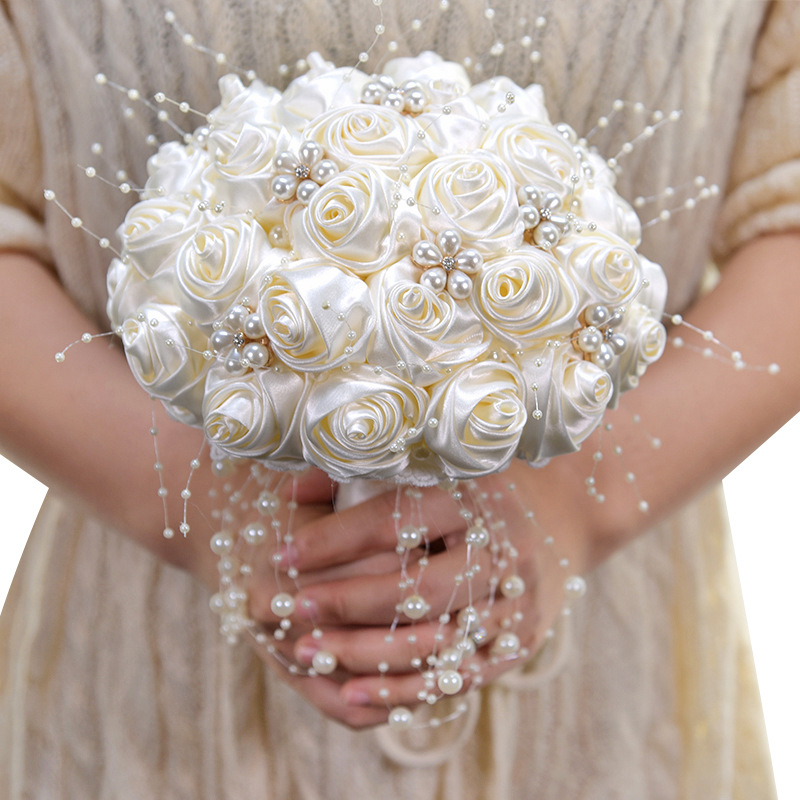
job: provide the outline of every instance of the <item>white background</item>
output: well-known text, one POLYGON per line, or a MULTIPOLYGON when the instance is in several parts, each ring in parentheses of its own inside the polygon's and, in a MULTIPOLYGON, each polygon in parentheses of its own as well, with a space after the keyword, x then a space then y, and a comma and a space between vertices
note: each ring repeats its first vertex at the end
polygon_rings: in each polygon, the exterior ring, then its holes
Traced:
MULTIPOLYGON (((796 455, 800 450, 800 419, 799 415, 727 478, 725 484, 738 561, 770 740, 780 800, 791 800, 800 797, 800 760, 797 756, 797 721, 800 717, 800 648, 798 644, 798 571, 800 567, 800 515, 797 509, 797 500, 800 493, 800 469, 796 455)), ((5 521, 0 533, 0 603, 4 600, 31 526, 44 494, 44 487, 0 457, 0 501, 5 521)))

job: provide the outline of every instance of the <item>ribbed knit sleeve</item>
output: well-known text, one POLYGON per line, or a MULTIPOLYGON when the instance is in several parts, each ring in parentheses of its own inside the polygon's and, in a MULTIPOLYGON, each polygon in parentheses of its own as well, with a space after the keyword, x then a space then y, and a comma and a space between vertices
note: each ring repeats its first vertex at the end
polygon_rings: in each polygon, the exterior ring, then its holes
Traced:
POLYGON ((732 165, 727 197, 720 216, 714 246, 719 257, 723 258, 740 245, 761 234, 800 229, 800 3, 780 0, 773 5, 758 43, 732 165))
POLYGON ((38 134, 33 100, 27 72, 18 42, 11 27, 4 4, 0 4, 0 106, 3 116, 3 134, 0 138, 0 249, 26 250, 47 261, 47 250, 41 218, 42 195, 41 188, 41 164, 38 134))

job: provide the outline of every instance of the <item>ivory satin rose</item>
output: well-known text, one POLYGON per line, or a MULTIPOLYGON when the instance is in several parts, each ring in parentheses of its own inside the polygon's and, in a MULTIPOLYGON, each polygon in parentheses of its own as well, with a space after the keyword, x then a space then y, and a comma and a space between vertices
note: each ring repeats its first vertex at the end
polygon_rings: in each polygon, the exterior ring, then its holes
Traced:
POLYGON ((399 475, 409 463, 409 445, 421 437, 428 397, 425 392, 387 371, 378 371, 366 365, 359 365, 348 371, 337 370, 326 379, 315 384, 308 395, 303 413, 301 432, 304 459, 338 481, 360 477, 387 479, 399 475))
POLYGON ((277 262, 279 258, 269 245, 267 235, 259 225, 246 217, 228 216, 200 227, 175 256, 176 299, 183 309, 202 325, 207 325, 218 319, 245 294, 255 295, 258 279, 262 270, 277 262))
POLYGON ((202 401, 206 376, 209 366, 202 354, 209 340, 188 315, 177 306, 152 302, 140 308, 141 319, 134 317, 127 318, 122 325, 122 339, 129 366, 135 378, 150 396, 165 401, 165 407, 172 417, 191 425, 198 425, 202 419, 202 401))
POLYGON ((546 339, 572 333, 579 310, 580 296, 573 283, 567 279, 560 264, 552 254, 535 247, 524 246, 508 255, 487 261, 475 280, 475 286, 470 301, 476 315, 493 334, 511 349, 532 347, 536 342, 544 343, 546 339))
POLYGON ((311 259, 292 264, 290 268, 282 268, 265 275, 258 303, 259 314, 275 354, 286 364, 299 371, 318 372, 331 369, 362 357, 375 324, 375 315, 368 289, 364 282, 333 265, 311 259))
POLYGON ((392 198, 397 192, 395 184, 385 173, 372 167, 364 166, 349 169, 336 175, 315 191, 306 207, 297 204, 287 214, 287 226, 290 232, 294 249, 301 258, 316 257, 339 265, 360 276, 366 276, 397 260, 407 248, 406 244, 419 230, 419 219, 415 211, 403 203, 399 204, 392 198))
POLYGON ((518 246, 522 242, 523 226, 520 219, 514 179, 509 169, 499 158, 489 152, 477 151, 472 153, 442 156, 429 164, 418 174, 412 185, 413 196, 420 211, 424 227, 433 234, 449 229, 458 230, 464 247, 473 247, 485 255, 492 255, 506 248, 518 246))
POLYGON ((257 369, 240 376, 231 376, 224 368, 216 367, 210 372, 203 402, 203 425, 208 442, 228 456, 269 458, 271 467, 302 467, 299 439, 294 423, 298 410, 302 408, 302 397, 306 387, 305 378, 287 369, 257 369))
POLYGON ((455 477, 476 477, 502 470, 516 454, 527 416, 525 404, 526 389, 522 374, 515 365, 489 359, 461 367, 433 390, 425 428, 425 443, 442 461, 445 475, 455 477))
POLYGON ((437 292, 418 282, 420 269, 405 259, 371 277, 369 283, 377 316, 376 331, 369 352, 369 362, 380 365, 410 379, 415 386, 427 386, 445 378, 446 371, 476 358, 485 352, 491 343, 479 320, 467 305, 456 301, 446 292, 437 292))

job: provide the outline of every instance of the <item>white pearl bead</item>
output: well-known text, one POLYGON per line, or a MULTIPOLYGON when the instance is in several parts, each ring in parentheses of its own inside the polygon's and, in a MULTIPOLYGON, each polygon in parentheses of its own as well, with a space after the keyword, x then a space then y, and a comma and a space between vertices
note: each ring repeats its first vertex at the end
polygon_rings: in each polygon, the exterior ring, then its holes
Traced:
POLYGON ((593 353, 599 350, 603 342, 603 335, 595 326, 589 326, 581 331, 578 336, 577 343, 579 348, 586 353, 593 353))
POLYGON ((465 537, 466 544, 479 548, 485 548, 490 542, 490 537, 488 531, 481 525, 473 525, 468 530, 465 537))
POLYGON ((320 184, 325 183, 337 174, 339 170, 335 162, 329 159, 323 159, 313 166, 311 173, 311 178, 316 182, 320 184))
POLYGON ((526 204, 531 206, 538 207, 541 202, 541 197, 540 193, 536 187, 532 185, 525 185, 518 190, 518 198, 522 204, 526 204))
POLYGON ((441 262, 443 257, 441 252, 437 246, 431 242, 424 240, 414 245, 411 256, 414 263, 423 268, 430 267, 437 267, 441 262))
POLYGON ((614 353, 618 355, 624 352, 628 343, 626 337, 620 333, 613 333, 608 339, 608 343, 614 353))
POLYGON ((277 171, 294 173, 295 169, 301 165, 296 156, 290 151, 284 151, 275 156, 274 166, 277 171))
POLYGON ((254 545, 259 544, 265 540, 266 536, 266 531, 262 526, 257 523, 251 523, 242 528, 241 535, 245 542, 254 545))
POLYGON ((467 631, 474 630, 480 626, 480 617, 478 611, 472 606, 467 606, 459 611, 457 618, 459 627, 467 631))
POLYGON ((456 257, 456 266, 465 273, 470 274, 479 271, 483 264, 483 257, 477 250, 469 248, 461 251, 456 257))
POLYGON ((248 315, 245 319, 243 325, 243 330, 246 336, 251 339, 259 339, 265 336, 266 332, 260 317, 258 314, 253 313, 248 315))
POLYGON ((398 542, 401 547, 409 550, 417 547, 423 542, 423 536, 421 531, 414 526, 408 525, 398 530, 397 535, 398 542))
POLYGON ((438 663, 440 667, 450 667, 457 668, 461 662, 464 654, 456 647, 452 647, 443 650, 439 657, 438 663))
POLYGON ((227 349, 233 345, 233 333, 230 331, 225 329, 221 329, 214 332, 211 336, 209 340, 210 347, 216 352, 220 352, 227 349))
POLYGON ((306 165, 312 165, 321 159, 323 154, 322 147, 316 142, 312 140, 306 140, 300 144, 299 151, 298 150, 299 159, 306 165))
POLYGON ((252 366, 257 368, 266 366, 269 361, 269 352, 265 346, 257 342, 252 342, 246 345, 242 352, 242 357, 249 362, 252 366))
POLYGON ((397 706, 389 713, 388 724, 392 727, 399 729, 407 729, 413 724, 413 715, 411 710, 404 706, 397 706))
POLYGON ((442 252, 446 255, 455 256, 460 248, 461 242, 461 237, 457 230, 448 229, 441 232, 437 238, 437 242, 442 252))
POLYGON ((609 319, 611 313, 607 307, 602 305, 596 305, 587 309, 585 316, 586 323, 589 325, 600 326, 606 323, 609 319))
POLYGON ((501 656, 507 656, 515 654, 520 649, 520 641, 518 636, 514 633, 509 631, 505 631, 496 638, 492 646, 492 653, 501 656))
POLYGON ((447 285, 448 276, 446 271, 440 267, 433 267, 428 269, 421 275, 419 280, 420 284, 436 292, 441 292, 447 285))
POLYGON ((279 593, 272 598, 270 606, 272 611, 276 616, 284 618, 289 616, 295 611, 295 601, 293 597, 287 593, 279 593))
POLYGON ((231 331, 238 331, 243 327, 244 321, 250 312, 243 305, 237 304, 231 308, 225 318, 225 324, 231 331))
POLYGON ((447 289, 449 293, 454 299, 461 300, 467 299, 470 295, 472 291, 472 279, 465 273, 458 269, 454 269, 449 274, 447 278, 447 289))
POLYGON ((520 207, 520 217, 526 229, 533 229, 540 223, 541 219, 539 212, 534 205, 525 204, 520 207))
POLYGON ((276 495, 270 492, 265 491, 260 494, 257 501, 257 507, 260 513, 265 514, 275 514, 280 506, 280 498, 276 495))
POLYGON ((316 672, 323 675, 327 675, 333 672, 338 665, 338 661, 335 655, 325 650, 319 650, 314 655, 312 659, 312 666, 316 672))
POLYGON ((299 202, 305 205, 310 201, 314 193, 318 189, 318 185, 312 180, 304 180, 297 186, 296 193, 296 197, 299 202))
POLYGON ((455 670, 445 670, 440 675, 437 682, 438 687, 443 694, 450 695, 456 694, 463 688, 463 679, 459 672, 455 670))
POLYGON ((271 184, 271 190, 276 199, 280 201, 287 202, 294 198, 298 183, 297 179, 292 175, 286 174, 282 174, 275 177, 271 184))
POLYGON ((560 237, 560 230, 555 224, 545 221, 538 225, 534 230, 533 236, 535 244, 545 249, 549 249, 553 247, 557 244, 560 237))
POLYGON ((429 611, 429 607, 426 601, 420 595, 411 595, 404 600, 402 604, 403 613, 409 618, 413 620, 421 619, 429 611))
POLYGON ((526 587, 523 579, 517 575, 512 575, 503 579, 500 586, 500 590, 504 597, 511 599, 519 598, 524 592, 526 587))
POLYGON ((210 540, 210 549, 217 555, 224 555, 230 553, 233 547, 233 540, 230 535, 224 532, 218 532, 213 535, 210 540))
POLYGON ((614 352, 605 342, 596 352, 592 353, 591 358, 592 362, 603 369, 609 369, 614 361, 614 352))
POLYGON ((566 595, 573 599, 578 599, 584 595, 586 591, 586 581, 580 576, 574 575, 576 576, 570 576, 565 582, 564 587, 566 595))

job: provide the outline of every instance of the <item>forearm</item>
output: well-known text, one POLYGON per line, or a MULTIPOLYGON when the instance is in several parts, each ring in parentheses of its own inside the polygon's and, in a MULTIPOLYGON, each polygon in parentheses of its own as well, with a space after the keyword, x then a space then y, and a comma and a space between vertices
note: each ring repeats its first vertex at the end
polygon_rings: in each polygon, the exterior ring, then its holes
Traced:
MULTIPOLYGON (((149 434, 154 405, 133 379, 120 349, 104 339, 70 349, 66 363, 58 365, 53 356, 94 326, 75 307, 48 271, 34 259, 20 254, 0 254, 0 297, 4 298, 0 317, 5 335, 0 342, 0 356, 5 372, 4 388, 0 396, 0 445, 8 456, 48 486, 75 499, 91 512, 172 562, 183 566, 192 553, 180 536, 170 543, 162 535, 164 524, 162 505, 157 495, 159 481, 154 469, 155 456, 152 438, 149 434)), ((202 440, 202 434, 168 419, 161 408, 156 406, 159 447, 169 488, 168 507, 176 531, 182 515, 182 502, 179 495, 202 440)), ((198 471, 198 482, 205 480, 198 471)))
MULTIPOLYGON (((761 238, 738 251, 726 266, 719 287, 700 299, 686 315, 686 319, 741 352, 746 362, 763 366, 775 361, 781 368, 778 375, 742 370, 669 345, 664 357, 648 371, 639 388, 623 397, 620 411, 607 417, 615 425, 611 436, 624 449, 619 461, 609 452, 598 471, 598 483, 608 500, 602 509, 596 504, 590 513, 596 518, 591 564, 663 517, 726 474, 800 409, 800 332, 796 312, 800 292, 800 233, 761 238), (625 477, 627 471, 636 474, 636 485, 650 509, 643 515, 625 477), (643 425, 661 440, 662 446, 655 452, 641 430, 643 425), (642 425, 632 423, 632 414, 640 414, 642 425)), ((681 327, 672 333, 705 348, 707 342, 681 327)), ((589 452, 581 454, 586 469, 593 448, 588 443, 589 452)))

